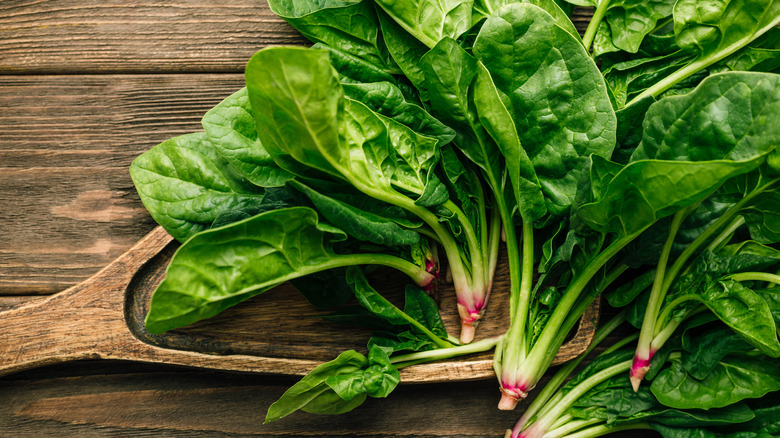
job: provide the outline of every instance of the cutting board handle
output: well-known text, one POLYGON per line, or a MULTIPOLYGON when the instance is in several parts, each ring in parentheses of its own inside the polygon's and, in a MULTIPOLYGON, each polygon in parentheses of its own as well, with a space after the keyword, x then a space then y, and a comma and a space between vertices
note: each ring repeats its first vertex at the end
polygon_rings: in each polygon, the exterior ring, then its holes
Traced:
POLYGON ((0 375, 38 366, 71 360, 111 357, 117 353, 113 348, 120 347, 126 348, 136 342, 127 329, 123 313, 126 287, 134 275, 142 266, 172 242, 172 237, 159 226, 148 234, 130 249, 99 272, 83 282, 46 299, 38 300, 0 313, 0 375))

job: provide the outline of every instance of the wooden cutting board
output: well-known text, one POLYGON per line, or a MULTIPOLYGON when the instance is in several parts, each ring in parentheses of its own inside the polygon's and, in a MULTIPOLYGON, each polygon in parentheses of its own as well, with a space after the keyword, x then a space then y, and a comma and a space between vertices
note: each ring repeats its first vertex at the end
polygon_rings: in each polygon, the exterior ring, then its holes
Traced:
MULTIPOLYGON (((143 323, 151 295, 163 277, 166 267, 178 244, 159 226, 113 262, 86 281, 45 299, 19 305, 0 313, 0 375, 53 363, 82 359, 114 359, 182 365, 195 367, 276 374, 301 375, 348 349, 364 350, 371 332, 326 321, 320 318, 331 311, 317 311, 288 285, 283 285, 234 307, 211 319, 186 328, 159 335, 152 335, 145 330, 143 323)), ((413 366, 402 369, 402 382, 436 382, 486 379, 493 376, 491 352, 440 362, 413 366)), ((488 311, 478 327, 476 340, 502 334, 508 325, 508 273, 505 260, 501 260, 488 311)), ((576 331, 556 357, 555 364, 571 359, 584 351, 592 339, 598 317, 598 299, 582 319, 576 331)), ((405 282, 401 276, 391 271, 380 271, 370 278, 373 285, 390 299, 399 303, 405 282)), ((454 292, 449 284, 439 286, 442 316, 450 333, 457 334, 459 327, 454 292)))

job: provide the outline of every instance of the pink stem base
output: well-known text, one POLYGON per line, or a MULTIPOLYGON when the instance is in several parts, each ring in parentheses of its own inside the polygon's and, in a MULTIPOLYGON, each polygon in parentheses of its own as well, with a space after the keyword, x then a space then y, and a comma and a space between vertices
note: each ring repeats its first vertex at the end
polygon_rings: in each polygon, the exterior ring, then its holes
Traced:
POLYGON ((644 377, 649 370, 652 357, 654 352, 650 352, 649 357, 647 358, 642 358, 635 355, 630 372, 630 380, 634 391, 637 392, 642 381, 644 377))

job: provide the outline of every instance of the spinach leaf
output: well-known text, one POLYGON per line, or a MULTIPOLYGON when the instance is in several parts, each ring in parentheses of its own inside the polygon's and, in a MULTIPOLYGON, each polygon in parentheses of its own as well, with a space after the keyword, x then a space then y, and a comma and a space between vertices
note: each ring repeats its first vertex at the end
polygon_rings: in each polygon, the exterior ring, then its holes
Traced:
POLYGON ((705 304, 722 321, 739 334, 747 341, 765 354, 775 358, 780 357, 780 343, 777 337, 777 330, 770 309, 764 300, 754 292, 738 282, 730 280, 710 284, 701 294, 705 304))
POLYGON ((762 355, 746 354, 732 354, 722 359, 705 378, 699 380, 687 373, 680 361, 672 361, 672 365, 657 375, 651 385, 652 392, 661 403, 667 406, 680 409, 707 409, 727 406, 744 399, 760 397, 769 392, 780 390, 780 362, 762 355))
MULTIPOLYGON (((411 286, 407 287, 405 311, 401 310, 372 288, 360 270, 351 266, 347 271, 347 281, 361 305, 373 314, 394 325, 410 325, 414 334, 410 334, 404 337, 420 345, 414 349, 425 347, 431 347, 447 348, 453 345, 441 338, 447 338, 447 333, 439 316, 438 309, 432 299, 426 296, 426 301, 416 290, 411 286)), ((381 345, 385 347, 390 346, 394 349, 400 348, 396 345, 384 343, 375 340, 370 344, 381 345)))
POLYGON ((633 162, 621 170, 609 183, 595 202, 584 205, 578 209, 577 214, 583 221, 596 230, 604 233, 611 232, 628 235, 638 232, 661 218, 668 216, 707 197, 727 179, 754 169, 762 162, 763 156, 746 162, 716 161, 691 162, 683 161, 678 162, 649 160, 633 162))
POLYGON ((267 423, 280 419, 300 409, 312 413, 338 414, 350 411, 360 405, 365 399, 367 394, 358 395, 346 400, 342 398, 326 383, 328 379, 343 375, 349 376, 362 371, 368 364, 368 358, 353 350, 349 350, 342 353, 334 360, 318 366, 285 392, 280 399, 271 405, 268 410, 265 421, 267 423))
POLYGON ((327 378, 325 383, 336 392, 341 399, 348 401, 353 399, 364 400, 366 395, 377 398, 383 398, 388 396, 400 381, 400 372, 392 365, 386 352, 377 346, 372 346, 369 350, 367 366, 363 369, 348 373, 340 373, 327 378))
POLYGON ((729 354, 736 352, 750 351, 753 347, 749 344, 738 334, 729 328, 721 326, 714 326, 710 324, 696 330, 685 330, 682 337, 682 345, 686 352, 682 355, 681 364, 690 375, 699 380, 704 379, 721 360, 729 354))
POLYGON ((293 176, 278 166, 259 141, 246 88, 242 88, 221 102, 205 114, 202 120, 202 124, 208 139, 222 156, 252 183, 262 187, 276 187, 281 186, 293 176))
POLYGON ((298 161, 297 166, 312 167, 341 179, 347 180, 361 191, 381 200, 397 204, 399 195, 392 186, 420 195, 434 193, 428 204, 446 201, 446 191, 437 190, 438 180, 431 177, 433 168, 438 159, 437 140, 420 135, 400 123, 375 113, 361 103, 346 98, 325 52, 293 48, 270 48, 259 52, 251 59, 246 69, 247 82, 252 105, 259 109, 255 114, 258 131, 271 154, 288 155, 298 161))
MULTIPOLYGON (((533 5, 521 3, 508 5, 490 17, 483 26, 474 44, 474 53, 489 71, 500 97, 514 121, 515 129, 523 148, 532 162, 546 199, 549 212, 558 215, 565 214, 573 202, 580 173, 588 156, 594 154, 609 158, 615 145, 616 119, 603 77, 582 44, 570 34, 556 25, 554 20, 548 13, 533 5)), ((486 95, 479 93, 474 100, 486 95)))
POLYGON ((748 0, 736 2, 703 2, 696 0, 678 0, 673 9, 674 29, 677 45, 682 49, 694 54, 695 58, 688 64, 654 84, 632 100, 629 105, 649 95, 656 97, 671 87, 738 51, 780 23, 780 4, 772 0, 748 0))
POLYGON ((272 11, 284 19, 311 41, 322 43, 338 51, 350 54, 391 73, 397 73, 381 39, 378 22, 372 2, 368 0, 322 0, 312 1, 290 0, 270 0, 269 5, 272 11))
POLYGON ((406 77, 414 86, 418 92, 420 101, 428 101, 428 96, 424 81, 422 70, 420 69, 419 62, 421 58, 429 49, 427 46, 416 38, 395 21, 384 11, 377 7, 377 13, 388 50, 398 66, 406 77))
POLYGON ((356 82, 379 82, 386 81, 392 83, 397 83, 395 76, 375 65, 349 53, 341 51, 322 43, 315 43, 311 49, 324 50, 329 53, 331 64, 338 73, 341 81, 345 83, 356 82))
POLYGON ((439 1, 425 0, 418 0, 406 2, 400 2, 388 0, 376 0, 377 4, 396 22, 404 29, 431 49, 444 37, 457 38, 471 27, 472 21, 471 16, 473 5, 473 0, 443 0, 439 1))
POLYGON ((265 419, 266 424, 287 416, 298 410, 315 414, 343 414, 363 404, 367 396, 376 397, 386 397, 397 386, 401 379, 397 369, 392 365, 386 353, 379 348, 373 346, 368 353, 368 358, 353 350, 343 352, 335 359, 318 366, 289 389, 275 402, 269 407, 265 419))
POLYGON ((359 240, 375 243, 380 245, 395 246, 411 245, 420 241, 420 235, 413 231, 403 229, 393 220, 368 211, 361 210, 347 203, 320 193, 297 181, 291 181, 290 184, 309 198, 321 216, 332 224, 337 224, 347 234, 359 240))
POLYGON ((199 232, 208 228, 225 213, 239 211, 255 215, 263 201, 264 190, 250 183, 231 165, 221 156, 203 133, 193 133, 167 140, 136 158, 130 168, 131 176, 142 201, 154 219, 176 239, 183 242, 199 232))
POLYGON ((177 250, 166 271, 166 277, 153 294, 149 312, 146 318, 146 328, 153 333, 159 333, 214 316, 227 308, 289 280, 328 269, 361 264, 386 264, 414 276, 421 276, 415 280, 425 285, 432 280, 432 276, 414 264, 393 256, 382 254, 336 254, 331 247, 332 242, 346 238, 343 231, 319 222, 316 212, 303 206, 270 211, 222 228, 205 231, 194 236, 177 250))
POLYGON ((437 139, 439 147, 447 144, 456 136, 452 129, 435 118, 420 106, 407 101, 399 88, 388 82, 369 83, 343 84, 344 94, 351 99, 359 101, 367 106, 373 111, 402 124, 414 131, 424 136, 437 139))
POLYGON ((692 93, 664 98, 650 106, 645 117, 642 142, 632 156, 632 161, 645 159, 702 161, 723 159, 741 161, 772 151, 776 147, 775 139, 780 138, 780 126, 774 122, 780 112, 780 79, 778 75, 762 73, 734 72, 707 77, 692 93))

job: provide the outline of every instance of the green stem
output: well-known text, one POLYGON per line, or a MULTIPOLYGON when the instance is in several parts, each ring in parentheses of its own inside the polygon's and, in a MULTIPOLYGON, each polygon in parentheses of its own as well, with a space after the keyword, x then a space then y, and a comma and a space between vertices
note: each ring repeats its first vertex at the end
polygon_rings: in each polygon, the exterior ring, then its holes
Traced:
POLYGON ((491 349, 501 340, 502 336, 488 338, 465 345, 413 353, 391 357, 390 362, 396 365, 397 368, 402 368, 410 365, 455 357, 487 351, 491 349))
POLYGON ((650 32, 650 34, 654 34, 666 26, 670 23, 673 22, 673 16, 669 16, 668 18, 656 24, 655 28, 650 32))
POLYGON ((744 272, 730 275, 727 278, 740 282, 745 281, 762 281, 771 283, 776 284, 780 284, 780 275, 763 272, 744 272))
POLYGON ((497 266, 500 241, 501 221, 500 215, 494 211, 491 216, 489 240, 489 251, 488 260, 489 266, 488 291, 491 292, 497 266))
MULTIPOLYGON (((561 323, 566 321, 573 307, 577 302, 582 292, 593 277, 605 264, 629 243, 643 232, 647 227, 632 234, 619 238, 612 243, 587 264, 583 271, 571 282, 559 303, 554 310, 537 341, 520 367, 520 372, 524 379, 528 379, 529 389, 535 385, 540 377, 541 371, 547 368, 550 362, 549 355, 551 350, 554 356, 559 346, 556 342, 560 342, 559 336, 565 337, 565 333, 561 334, 561 323)), ((581 307, 583 312, 587 305, 581 307)))
POLYGON ((656 83, 635 97, 625 105, 627 107, 639 101, 648 96, 656 97, 673 86, 697 72, 704 69, 734 53, 760 36, 777 25, 780 20, 780 16, 766 26, 760 29, 755 33, 742 38, 714 54, 696 60, 690 64, 679 69, 670 75, 656 83))
POLYGON ((466 271, 463 262, 458 246, 454 238, 438 220, 434 214, 425 208, 418 206, 410 199, 401 195, 391 197, 384 193, 366 193, 371 196, 399 206, 416 215, 422 219, 433 231, 439 238, 440 243, 444 249, 456 286, 456 290, 460 290, 465 292, 471 290, 473 286, 472 280, 466 271))
POLYGON ((609 7, 610 0, 602 0, 597 6, 583 36, 583 43, 586 49, 589 50, 595 38, 598 28, 602 21, 605 14, 609 7))
MULTIPOLYGON (((523 238, 522 242, 523 246, 522 271, 521 276, 520 295, 516 305, 518 306, 515 315, 518 327, 522 330, 526 330, 529 323, 528 316, 528 312, 531 299, 531 290, 533 285, 534 253, 533 238, 534 230, 531 220, 524 220, 522 228, 523 234, 523 238)), ((530 339, 522 339, 521 344, 523 348, 520 355, 524 358, 530 348, 530 339)))
POLYGON ((714 251, 718 249, 723 243, 727 242, 740 227, 745 224, 745 220, 743 216, 738 216, 727 226, 725 230, 718 235, 707 247, 706 249, 710 251, 714 251))
POLYGON ((438 235, 429 228, 427 227, 419 227, 417 228, 412 228, 410 229, 417 232, 420 234, 425 236, 429 238, 437 243, 441 244, 441 241, 438 235))
POLYGON ((677 320, 677 319, 669 321, 657 334, 653 339, 649 347, 654 351, 658 351, 673 334, 682 322, 695 315, 707 310, 707 306, 699 306, 686 312, 686 313, 681 319, 677 320))
POLYGON ((616 375, 627 371, 631 368, 632 360, 627 360, 599 371, 584 380, 571 389, 547 412, 540 418, 529 426, 528 430, 531 436, 538 437, 543 436, 547 431, 563 413, 571 407, 577 400, 594 387, 604 381, 616 375))
POLYGON ((642 359, 650 359, 650 345, 655 334, 654 331, 665 294, 662 289, 664 283, 666 270, 673 243, 676 237, 682 222, 697 204, 679 211, 674 216, 670 228, 667 239, 663 247, 658 263, 655 276, 645 314, 640 331, 640 335, 636 352, 636 356, 642 359))
POLYGON ((585 427, 600 423, 605 420, 598 418, 593 418, 591 419, 570 421, 561 426, 554 429, 544 434, 544 438, 561 438, 571 436, 569 435, 585 427))
POLYGON ((565 438, 594 438, 617 432, 629 430, 653 430, 649 423, 643 422, 638 422, 636 423, 631 423, 612 426, 602 425, 591 427, 569 435, 565 438))
MULTIPOLYGON (((386 254, 353 254, 349 255, 343 255, 335 257, 332 262, 327 263, 327 265, 324 269, 329 269, 354 265, 381 265, 393 268, 398 270, 409 276, 418 285, 422 287, 427 285, 433 280, 433 276, 424 269, 413 263, 399 257, 386 254)), ((323 269, 317 269, 318 272, 323 269)))
POLYGON ((689 301, 696 301, 703 302, 700 296, 693 294, 686 294, 675 299, 670 303, 668 305, 664 306, 657 319, 653 332, 653 339, 662 330, 670 320, 671 316, 670 316, 675 307, 684 302, 689 301))
MULTIPOLYGON (((541 410, 566 380, 569 376, 579 365, 602 341, 625 321, 626 310, 623 310, 597 330, 590 345, 584 353, 575 359, 564 364, 547 383, 534 399, 532 403, 527 407, 522 416, 513 429, 519 432, 535 414, 541 410)), ((619 348, 626 343, 631 341, 629 337, 628 340, 623 340, 611 347, 609 348, 619 348)))
POLYGON ((702 245, 727 224, 731 222, 736 215, 740 212, 742 208, 758 195, 762 193, 780 180, 780 179, 775 179, 760 187, 755 189, 743 197, 740 201, 736 203, 695 239, 680 255, 669 270, 668 275, 665 276, 661 292, 664 296, 670 287, 684 265, 688 260, 702 245))
POLYGON ((471 271, 472 275, 472 285, 475 286, 477 281, 481 282, 485 275, 484 271, 486 264, 483 260, 482 245, 475 232, 473 226, 464 212, 452 201, 448 200, 442 205, 447 209, 454 213, 458 219, 463 229, 468 244, 472 267, 471 271))

